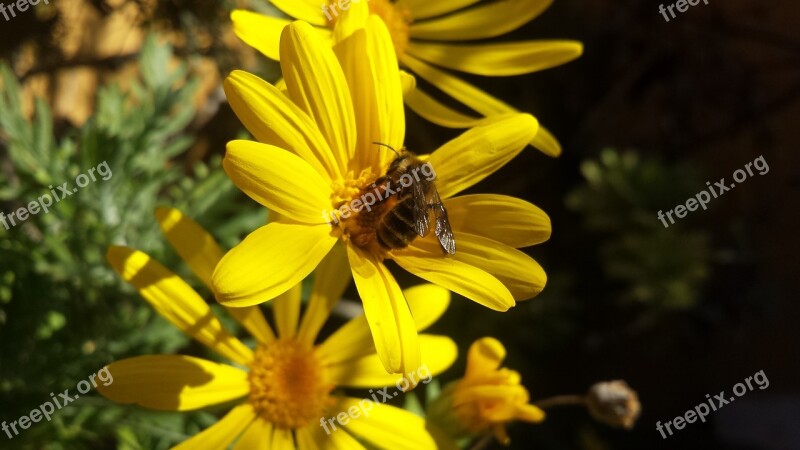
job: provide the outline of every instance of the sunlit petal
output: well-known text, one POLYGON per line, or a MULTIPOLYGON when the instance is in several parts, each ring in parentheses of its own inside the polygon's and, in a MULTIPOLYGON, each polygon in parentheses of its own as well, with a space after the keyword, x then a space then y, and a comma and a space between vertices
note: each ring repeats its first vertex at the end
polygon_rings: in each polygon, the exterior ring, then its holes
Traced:
POLYGON ((416 242, 404 250, 393 252, 392 259, 409 272, 425 280, 443 287, 496 311, 506 311, 515 305, 514 298, 507 288, 496 278, 482 270, 453 258, 444 257, 441 253, 437 254, 430 252, 426 249, 419 249, 416 242))
POLYGON ((272 301, 276 325, 279 335, 281 339, 289 339, 294 337, 297 332, 297 327, 299 320, 302 289, 302 283, 298 283, 287 291, 280 295, 272 301))
POLYGON ((116 272, 127 282, 134 286, 143 298, 148 301, 159 314, 184 332, 223 356, 242 365, 247 365, 253 358, 253 352, 241 342, 225 330, 206 302, 187 284, 178 276, 150 257, 145 253, 124 247, 109 247, 107 254, 107 259, 116 272))
POLYGON ((316 125, 307 114, 297 106, 277 87, 248 72, 235 70, 224 80, 224 88, 229 104, 242 123, 258 141, 287 150, 297 155, 307 163, 330 185, 332 174, 339 173, 338 161, 316 125))
MULTIPOLYGON (((368 401, 373 406, 368 415, 362 415, 349 421, 344 427, 349 432, 369 443, 376 447, 396 450, 436 450, 436 445, 432 438, 425 429, 424 419, 410 412, 391 406, 368 401), (407 430, 415 430, 411 433, 407 430)), ((335 406, 334 411, 346 411, 355 410, 362 411, 362 399, 348 398, 342 398, 335 406)))
POLYGON ((217 450, 227 448, 257 417, 255 412, 248 402, 234 408, 218 422, 202 432, 176 446, 171 450, 217 450))
POLYGON ((406 5, 412 13, 415 20, 423 19, 437 16, 452 12, 461 9, 479 2, 481 0, 438 0, 434 1, 428 0, 399 0, 406 5))
MULTIPOLYGON (((194 273, 209 289, 213 290, 211 283, 211 277, 214 269, 224 253, 213 237, 195 221, 174 208, 157 208, 156 217, 165 235, 172 246, 194 273)), ((256 307, 247 307, 245 308, 233 308, 228 310, 248 331, 262 343, 271 342, 274 338, 274 334, 265 319, 262 312, 256 307)))
POLYGON ((423 331, 439 319, 447 309, 450 303, 450 293, 447 289, 431 284, 421 284, 413 287, 408 288, 403 291, 419 332, 423 331))
POLYGON ((419 383, 427 384, 432 376, 436 376, 446 370, 455 362, 458 352, 456 344, 448 337, 423 334, 419 336, 420 349, 423 363, 420 367, 404 376, 396 374, 388 374, 383 367, 377 354, 366 355, 337 364, 328 366, 328 372, 332 382, 339 386, 367 388, 372 387, 395 386, 399 383, 401 387, 408 389, 419 383), (405 378, 406 382, 401 381, 405 378))
POLYGON ((343 245, 335 245, 321 263, 314 273, 314 283, 307 308, 303 316, 298 333, 298 339, 310 345, 314 343, 318 333, 329 316, 330 312, 341 297, 352 278, 346 253, 343 245))
POLYGON ((448 218, 452 228, 464 233, 483 236, 515 248, 520 248, 542 243, 549 239, 551 232, 551 222, 546 213, 536 206, 514 197, 494 194, 477 194, 452 197, 443 201, 448 213, 448 218))
POLYGON ((516 29, 532 20, 538 16, 551 5, 553 0, 504 0, 481 5, 435 19, 418 22, 411 25, 410 30, 412 38, 417 39, 437 41, 445 40, 462 41, 500 36, 516 29))
POLYGON ((219 302, 228 306, 252 306, 272 299, 299 283, 314 269, 339 239, 330 235, 330 225, 309 226, 290 223, 272 222, 260 228, 249 235, 220 261, 212 277, 215 293, 219 302))
POLYGON ((282 11, 289 16, 296 18, 317 26, 327 26, 327 21, 320 6, 325 3, 318 0, 270 0, 270 3, 282 11))
POLYGON ((384 265, 348 245, 348 257, 357 289, 364 305, 365 315, 370 326, 378 354, 386 370, 393 373, 404 373, 419 367, 420 358, 416 327, 403 294, 394 278, 384 265))
POLYGON ((299 222, 311 224, 324 223, 324 212, 331 207, 330 197, 332 193, 331 186, 311 166, 298 156, 274 146, 246 140, 236 140, 228 143, 225 157, 223 161, 223 168, 237 187, 254 200, 270 209, 299 222))
POLYGON ((249 394, 249 385, 247 372, 228 365, 182 355, 155 355, 135 357, 114 362, 106 367, 111 376, 109 384, 98 383, 97 390, 105 397, 119 404, 134 404, 153 409, 168 411, 188 411, 228 402, 249 394))
POLYGON ((442 198, 448 198, 480 181, 500 168, 516 156, 536 134, 538 127, 536 119, 526 114, 514 114, 497 117, 486 125, 473 128, 447 143, 432 153, 429 162, 436 173, 437 188, 442 198))
POLYGON ((341 67, 330 45, 322 40, 308 23, 295 22, 284 29, 281 40, 281 67, 290 98, 313 119, 328 143, 338 163, 339 171, 337 175, 331 174, 331 178, 338 179, 344 174, 355 153, 356 135, 356 125, 352 101, 348 85, 341 67))
POLYGON ((433 44, 429 43, 409 44, 407 52, 417 58, 442 67, 478 75, 491 76, 505 76, 520 75, 548 69, 571 61, 579 57, 584 52, 581 42, 565 40, 535 40, 535 41, 466 45, 433 44))

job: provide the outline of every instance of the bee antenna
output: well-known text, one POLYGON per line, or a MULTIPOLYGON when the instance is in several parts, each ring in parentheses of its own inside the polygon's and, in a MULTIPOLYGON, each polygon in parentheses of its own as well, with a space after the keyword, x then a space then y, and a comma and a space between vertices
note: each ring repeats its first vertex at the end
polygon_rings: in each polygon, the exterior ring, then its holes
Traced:
POLYGON ((371 142, 374 144, 385 147, 390 149, 399 156, 400 156, 399 152, 397 152, 397 150, 390 146, 386 144, 378 142, 371 142))

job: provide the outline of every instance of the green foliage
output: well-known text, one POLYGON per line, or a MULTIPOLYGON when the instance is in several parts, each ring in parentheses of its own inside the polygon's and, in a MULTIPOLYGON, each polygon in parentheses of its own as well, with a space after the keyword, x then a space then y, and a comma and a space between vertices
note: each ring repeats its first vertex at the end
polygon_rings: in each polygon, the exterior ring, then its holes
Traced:
MULTIPOLYGON (((50 109, 42 99, 36 100, 34 120, 27 120, 22 113, 19 84, 7 66, 0 66, 3 86, 0 102, 0 209, 7 215, 68 183, 70 188, 76 187, 76 177, 94 170, 95 180, 67 197, 8 230, 0 224, 0 392, 4 420, 14 420, 49 399, 51 393, 74 387, 107 363, 123 356, 173 352, 187 344, 187 338, 152 311, 130 287, 125 286, 106 263, 105 254, 108 245, 126 245, 143 250, 173 268, 178 268, 176 256, 166 245, 152 213, 157 205, 176 206, 212 230, 224 245, 236 242, 242 234, 264 222, 264 213, 250 202, 240 202, 241 196, 222 171, 218 156, 209 163, 195 163, 192 177, 185 176, 179 158, 194 141, 187 129, 195 115, 191 100, 197 84, 184 66, 169 71, 172 49, 149 36, 140 55, 141 76, 127 92, 112 84, 98 89, 95 114, 79 129, 55 130, 50 109), (111 175, 102 178, 99 166, 106 163, 111 175), (236 207, 236 221, 227 221, 236 207)), ((141 412, 118 409, 95 394, 80 399, 81 404, 58 411, 52 422, 41 422, 12 440, 11 445, 37 444, 35 448, 75 448, 71 442, 105 442, 115 433, 123 448, 166 448, 184 436, 164 435, 148 429, 147 438, 135 435, 136 423, 155 428, 167 426, 141 412), (108 437, 94 434, 108 428, 108 437), (111 427, 122 420, 123 427, 111 427)), ((176 415, 174 420, 185 420, 187 426, 207 415, 176 415)))
POLYGON ((709 239, 704 233, 689 230, 688 218, 665 229, 655 213, 685 201, 703 187, 701 179, 690 167, 678 165, 670 166, 654 160, 642 160, 634 153, 621 153, 608 149, 603 151, 598 161, 585 161, 580 168, 587 182, 573 191, 567 198, 567 206, 582 215, 584 227, 596 237, 599 244, 598 255, 606 277, 620 287, 619 299, 660 310, 688 309, 694 306, 700 297, 700 290, 709 273, 709 239))

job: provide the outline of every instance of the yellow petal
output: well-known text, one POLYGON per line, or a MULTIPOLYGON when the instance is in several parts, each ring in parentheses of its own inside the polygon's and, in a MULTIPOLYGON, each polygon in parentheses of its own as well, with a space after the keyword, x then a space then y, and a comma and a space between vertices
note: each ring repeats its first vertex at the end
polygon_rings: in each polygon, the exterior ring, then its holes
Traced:
POLYGON ((491 76, 509 76, 526 74, 551 68, 574 60, 582 54, 583 48, 581 42, 565 40, 536 40, 532 41, 470 45, 418 44, 410 43, 407 52, 417 58, 442 67, 478 75, 491 76))
POLYGON ((539 130, 537 134, 531 142, 530 145, 538 149, 548 156, 555 157, 559 156, 562 152, 561 145, 552 133, 540 124, 539 130))
MULTIPOLYGON (((404 86, 404 101, 409 108, 429 122, 448 128, 469 128, 486 123, 486 118, 470 116, 455 110, 443 104, 424 92, 420 88, 408 90, 404 86)), ((531 140, 530 145, 540 150, 549 156, 559 156, 562 150, 559 143, 549 131, 540 124, 538 134, 531 140)))
POLYGON ((270 0, 270 3, 289 16, 309 23, 313 25, 322 26, 327 26, 327 20, 323 14, 323 10, 320 5, 325 3, 318 0, 270 0))
MULTIPOLYGON (((378 16, 374 15, 367 20, 367 47, 371 62, 374 64, 373 73, 375 80, 375 94, 378 111, 378 120, 380 131, 379 142, 397 149, 403 146, 405 134, 405 113, 403 103, 403 95, 398 63, 391 36, 384 22, 378 16)), ((382 152, 381 167, 385 166, 394 157, 393 153, 382 152)))
POLYGON ((371 329, 377 352, 387 372, 396 373, 406 373, 419 367, 420 359, 418 338, 415 324, 403 294, 394 278, 384 265, 361 253, 351 245, 347 245, 348 258, 356 285, 364 307, 366 317, 371 329))
MULTIPOLYGON (((416 242, 403 251, 397 251, 393 253, 392 259, 405 270, 425 280, 443 287, 496 311, 506 311, 515 305, 514 298, 506 287, 495 277, 480 269, 452 258, 443 257, 441 250, 436 254, 416 247, 416 242)), ((458 237, 456 241, 458 247, 458 237)))
POLYGON ((225 80, 224 85, 226 96, 231 107, 245 127, 250 131, 257 140, 289 151, 300 157, 314 169, 326 183, 330 184, 332 174, 339 174, 339 164, 324 137, 310 117, 281 92, 279 88, 271 85, 257 76, 243 71, 235 70, 225 80))
POLYGON ((517 410, 515 416, 516 419, 532 423, 537 423, 543 421, 545 417, 545 412, 539 408, 534 405, 528 404, 521 405, 517 405, 516 408, 517 410))
POLYGON ((281 339, 286 339, 293 338, 297 332, 297 325, 299 320, 302 288, 302 282, 297 284, 273 300, 274 314, 277 328, 281 339))
POLYGON ((401 70, 400 72, 401 80, 401 84, 402 90, 404 97, 408 94, 415 90, 416 90, 416 80, 414 76, 409 73, 405 71, 401 70))
POLYGON ((529 22, 538 16, 552 4, 552 0, 506 0, 482 5, 439 18, 413 23, 410 28, 410 34, 413 39, 431 40, 436 41, 447 40, 462 41, 500 36, 512 31, 529 22))
POLYGON ((437 16, 452 12, 469 6, 479 2, 481 0, 439 0, 435 1, 425 0, 401 0, 401 2, 408 6, 415 20, 423 19, 437 16))
POLYGON ((236 140, 228 143, 223 165, 226 172, 236 186, 253 199, 268 208, 301 223, 316 224, 325 223, 325 213, 331 206, 330 197, 332 193, 331 186, 307 163, 299 157, 280 148, 256 142, 243 140, 236 140))
POLYGON ((470 387, 463 389, 459 389, 458 394, 454 396, 453 406, 460 406, 466 403, 479 402, 498 402, 493 405, 494 412, 483 411, 484 414, 498 420, 509 420, 514 417, 515 409, 514 407, 515 399, 521 399, 527 397, 527 392, 523 386, 519 385, 480 385, 470 387))
POLYGON ((237 9, 232 12, 230 16, 235 34, 248 45, 254 48, 269 58, 276 61, 280 59, 279 48, 280 36, 284 27, 291 23, 290 20, 273 17, 244 10, 237 9))
POLYGON ((113 247, 108 248, 107 259, 116 272, 127 282, 134 286, 159 314, 184 332, 223 356, 242 365, 246 365, 253 360, 253 352, 237 339, 228 333, 203 299, 184 281, 145 253, 124 247, 113 247))
POLYGON ((361 439, 377 447, 395 450, 415 450, 436 449, 435 442, 425 428, 425 420, 410 412, 384 404, 377 404, 369 400, 350 398, 342 398, 332 410, 338 412, 348 412, 350 417, 355 417, 350 411, 358 412, 358 417, 354 418, 346 418, 347 422, 344 428, 361 439))
POLYGON ((235 445, 234 450, 292 450, 295 448, 291 430, 277 428, 270 423, 258 416, 242 435, 235 445))
POLYGON ((356 167, 361 168, 373 167, 373 170, 378 170, 380 157, 379 152, 372 143, 381 141, 378 110, 376 95, 376 77, 373 72, 373 65, 366 51, 367 43, 367 37, 365 29, 355 30, 348 38, 336 44, 334 49, 341 63, 349 87, 355 113, 357 132, 356 167))
POLYGON ((475 341, 470 347, 467 357, 466 378, 476 376, 493 371, 499 368, 506 355, 506 351, 503 345, 496 339, 489 337, 485 337, 475 341))
POLYGON ((549 239, 551 232, 551 221, 545 212, 531 203, 509 196, 490 194, 477 194, 452 197, 444 201, 451 227, 464 233, 483 236, 515 248, 521 248, 541 243, 549 239))
POLYGON ((429 162, 435 171, 438 191, 442 198, 448 198, 465 189, 472 186, 494 172, 515 157, 536 134, 538 127, 536 119, 526 113, 494 117, 491 123, 471 129, 447 143, 432 153, 429 162))
POLYGON ((310 226, 291 223, 272 222, 251 233, 238 245, 226 254, 217 267, 212 278, 215 293, 218 301, 227 306, 251 306, 274 298, 299 283, 316 267, 337 241, 336 237, 330 236, 330 226, 324 225, 310 226))
POLYGON ((456 360, 458 352, 456 344, 449 337, 423 334, 419 336, 419 341, 423 364, 404 376, 386 373, 377 354, 366 355, 337 364, 328 366, 328 373, 332 382, 338 386, 360 388, 381 387, 388 386, 408 390, 420 383, 426 384, 430 381, 432 376, 436 376, 448 369, 456 360))
POLYGON ((364 315, 360 315, 339 328, 315 349, 322 365, 333 365, 376 352, 375 346, 367 319, 364 315))
POLYGON ((447 309, 450 303, 450 293, 447 289, 431 284, 421 284, 407 289, 406 288, 403 292, 413 316, 417 327, 417 331, 421 332, 426 329, 438 320, 444 313, 447 309))
MULTIPOLYGON (((518 112, 516 109, 485 92, 462 80, 406 54, 402 57, 402 63, 424 79, 451 97, 477 112, 487 117, 518 112)), ((557 156, 561 154, 561 147, 551 133, 541 127, 539 131, 529 144, 540 150, 548 156, 557 156), (544 135, 540 132, 544 129, 544 135)), ((449 116, 444 123, 437 122, 435 114, 427 119, 443 126, 449 126, 457 128, 472 126, 468 125, 459 126, 452 122, 458 117, 449 116)))
POLYGON ((231 443, 257 418, 256 414, 252 407, 249 403, 245 403, 234 408, 218 422, 202 432, 176 446, 171 450, 216 450, 228 448, 231 443))
POLYGON ((324 427, 318 423, 313 423, 296 431, 298 450, 360 450, 365 448, 348 433, 340 428, 334 419, 333 423, 326 422, 324 427), (327 428, 328 432, 324 432, 325 428, 327 428), (332 425, 336 426, 335 430, 332 425))
POLYGON ((328 318, 332 309, 340 299, 345 289, 350 282, 352 278, 345 250, 343 245, 335 245, 321 263, 314 273, 314 283, 307 308, 303 316, 298 333, 298 339, 310 345, 314 343, 318 333, 328 318))
POLYGON ((173 208, 157 208, 155 214, 162 230, 170 244, 193 272, 207 287, 211 288, 210 279, 216 265, 222 257, 224 253, 214 238, 194 220, 173 208))
MULTIPOLYGON (((195 221, 174 208, 158 208, 155 213, 163 232, 172 246, 199 279, 212 291, 211 278, 214 268, 224 255, 223 251, 212 236, 195 221)), ((246 308, 229 308, 228 310, 259 342, 266 343, 274 340, 274 335, 260 310, 256 307, 248 307, 246 308)))
POLYGON ((441 126, 451 128, 470 128, 481 124, 485 119, 481 117, 473 117, 457 111, 441 103, 420 89, 413 89, 415 90, 404 91, 404 98, 405 102, 413 111, 429 121, 441 126))
MULTIPOLYGON (((347 9, 339 9, 338 5, 334 6, 335 2, 331 2, 331 9, 328 13, 332 16, 334 11, 337 15, 337 19, 335 28, 333 34, 334 45, 338 44, 349 37, 358 30, 363 29, 370 14, 368 3, 360 1, 352 2, 351 0, 347 9)), ((341 57, 339 62, 344 62, 341 57)))
MULTIPOLYGON (((534 259, 522 252, 513 248, 484 237, 463 233, 459 230, 457 242, 458 250, 453 257, 458 260, 483 270, 497 278, 509 291, 517 302, 535 297, 544 289, 547 279, 545 271, 534 259)), ((421 243, 420 247, 428 246, 427 250, 432 253, 439 251, 438 245, 427 243, 421 243)))
POLYGON ((330 44, 323 41, 308 23, 295 22, 283 30, 281 41, 281 67, 290 98, 313 119, 328 143, 338 164, 339 174, 331 174, 331 178, 338 179, 346 170, 355 153, 356 135, 356 127, 353 106, 348 85, 341 67, 335 56, 330 44))
POLYGON ((228 365, 182 355, 155 355, 135 357, 114 362, 106 367, 111 382, 106 386, 98 380, 97 389, 104 397, 121 404, 134 404, 148 408, 167 411, 184 411, 193 410, 234 400, 249 394, 248 374, 244 371, 228 365))
POLYGON ((271 450, 270 444, 273 431, 273 425, 260 417, 257 417, 247 428, 236 443, 233 450, 271 450))

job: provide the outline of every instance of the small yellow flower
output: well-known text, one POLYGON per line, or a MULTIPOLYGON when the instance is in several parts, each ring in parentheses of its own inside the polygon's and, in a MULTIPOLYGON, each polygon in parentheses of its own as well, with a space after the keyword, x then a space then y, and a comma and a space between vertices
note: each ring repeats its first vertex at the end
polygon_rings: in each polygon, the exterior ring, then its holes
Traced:
MULTIPOLYGON (((116 402, 169 411, 187 411, 242 399, 240 403, 214 425, 175 448, 220 450, 236 442, 235 449, 274 448, 286 449, 363 448, 361 441, 380 448, 435 448, 432 438, 424 429, 424 421, 416 415, 388 405, 367 402, 333 393, 337 386, 359 388, 397 386, 398 376, 387 375, 376 354, 364 315, 351 320, 320 343, 315 343, 318 333, 344 290, 348 280, 344 251, 338 247, 328 255, 318 270, 305 314, 300 315, 300 285, 273 301, 277 335, 273 331, 258 307, 229 309, 257 340, 257 349, 253 351, 226 330, 205 301, 182 279, 142 252, 124 247, 110 247, 107 258, 124 280, 132 284, 157 312, 187 334, 237 365, 230 365, 182 355, 159 355, 135 357, 111 363, 108 368, 114 379, 108 386, 97 386, 102 395, 116 402), (341 412, 349 412, 345 422, 326 422, 341 412)), ((169 241, 199 279, 210 288, 211 273, 224 253, 214 239, 194 221, 173 209, 158 209, 157 217, 169 241)), ((449 292, 433 285, 420 285, 404 291, 416 319, 417 330, 423 330, 438 319, 449 303, 449 292)), ((426 377, 442 372, 455 361, 457 350, 452 340, 444 336, 420 335, 426 377)))
MULTIPOLYGON (((552 0, 508 0, 482 3, 477 0, 356 0, 322 2, 318 0, 271 0, 272 4, 288 15, 314 25, 317 33, 328 42, 335 39, 331 30, 348 11, 368 8, 370 13, 381 17, 389 29, 397 56, 402 65, 451 97, 485 117, 517 112, 513 107, 442 69, 447 69, 485 76, 509 76, 531 73, 563 64, 580 56, 583 49, 581 42, 566 40, 538 40, 518 42, 464 43, 500 36, 515 30, 539 16, 552 4, 552 0)), ((280 32, 290 21, 236 9, 231 15, 236 35, 271 59, 279 60, 280 32)), ((406 102, 416 112, 428 120, 446 127, 465 128, 479 124, 481 119, 458 113, 419 90, 407 92, 406 102)), ((530 144, 551 156, 558 156, 562 150, 556 139, 541 126, 530 144)))
MULTIPOLYGON (((497 440, 506 445, 510 442, 506 429, 506 424, 518 420, 533 423, 544 421, 545 413, 541 409, 529 403, 530 398, 527 390, 522 386, 519 373, 500 366, 507 352, 501 343, 493 338, 482 338, 473 343, 467 355, 467 366, 465 376, 447 387, 442 394, 430 407, 428 412, 429 428, 433 430, 447 430, 448 436, 477 436, 491 432, 497 440)), ((449 442, 448 438, 442 438, 442 442, 449 442)), ((441 437, 443 433, 435 433, 441 437)))
POLYGON ((449 215, 458 250, 452 257, 445 257, 433 233, 413 241, 407 248, 382 252, 363 244, 375 241, 375 229, 361 227, 360 213, 332 225, 329 213, 359 197, 359 193, 384 175, 395 154, 373 143, 378 142, 400 150, 404 145, 405 126, 401 77, 388 29, 378 16, 359 15, 356 7, 340 17, 335 30, 333 47, 305 22, 294 22, 284 29, 281 41, 281 63, 286 89, 276 87, 247 72, 235 71, 225 81, 225 91, 232 109, 258 141, 230 141, 223 164, 230 178, 245 194, 278 214, 279 218, 255 231, 221 260, 213 275, 212 285, 221 304, 238 307, 255 305, 279 296, 307 276, 339 241, 344 241, 349 263, 381 361, 388 372, 403 373, 419 366, 419 347, 413 319, 400 288, 383 261, 389 258, 410 273, 498 311, 506 311, 518 301, 533 298, 543 289, 547 278, 538 262, 517 249, 546 241, 551 233, 548 215, 532 204, 510 197, 498 195, 453 196, 488 176, 516 156, 536 134, 537 121, 526 113, 498 116, 450 141, 428 156, 422 155, 436 173, 436 185, 449 215))

